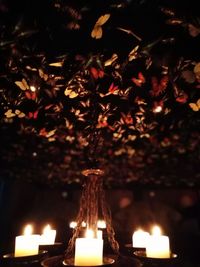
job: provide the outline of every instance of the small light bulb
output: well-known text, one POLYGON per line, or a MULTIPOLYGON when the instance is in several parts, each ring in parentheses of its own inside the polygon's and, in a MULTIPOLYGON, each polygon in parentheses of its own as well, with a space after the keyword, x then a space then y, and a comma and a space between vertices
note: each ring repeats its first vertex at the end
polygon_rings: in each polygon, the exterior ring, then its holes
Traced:
POLYGON ((70 222, 70 223, 69 227, 73 229, 77 227, 77 222, 74 221, 70 222))
POLYGON ((97 225, 98 228, 105 229, 106 228, 106 224, 104 220, 98 220, 97 225))
POLYGON ((30 86, 30 90, 33 92, 37 91, 36 90, 35 86, 30 86))
POLYGON ((154 113, 158 113, 162 111, 162 106, 158 106, 156 107, 155 107, 153 111, 154 113))
POLYGON ((84 220, 81 225, 82 227, 86 227, 86 222, 84 220))

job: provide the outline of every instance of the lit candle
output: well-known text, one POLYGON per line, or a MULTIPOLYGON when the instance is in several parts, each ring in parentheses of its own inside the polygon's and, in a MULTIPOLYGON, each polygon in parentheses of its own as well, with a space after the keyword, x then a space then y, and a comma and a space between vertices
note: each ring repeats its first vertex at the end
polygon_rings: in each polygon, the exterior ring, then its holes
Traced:
POLYGON ((170 256, 170 252, 169 237, 167 236, 161 235, 161 231, 159 227, 158 226, 154 226, 152 233, 153 234, 149 236, 146 248, 146 253, 147 257, 156 258, 169 258, 170 256))
POLYGON ((50 225, 48 225, 44 228, 43 233, 40 238, 40 245, 51 245, 55 243, 56 234, 56 230, 51 229, 50 225))
POLYGON ((25 226, 24 235, 18 236, 15 239, 15 251, 14 256, 17 257, 27 256, 34 255, 38 254, 39 250, 39 243, 40 235, 32 235, 32 226, 30 225, 25 226))
POLYGON ((133 247, 138 248, 146 248, 148 237, 149 239, 149 233, 144 231, 140 229, 136 231, 133 234, 132 239, 132 243, 133 247))
POLYGON ((103 259, 103 239, 101 238, 94 238, 94 233, 92 230, 88 230, 86 233, 86 238, 77 238, 75 244, 75 266, 93 266, 102 265, 103 259))

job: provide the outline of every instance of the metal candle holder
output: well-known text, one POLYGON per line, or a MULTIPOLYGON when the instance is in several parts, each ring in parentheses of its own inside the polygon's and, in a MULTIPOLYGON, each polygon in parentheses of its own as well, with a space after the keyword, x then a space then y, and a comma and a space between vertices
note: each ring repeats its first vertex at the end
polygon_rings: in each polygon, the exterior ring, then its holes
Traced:
POLYGON ((41 261, 48 257, 48 252, 44 250, 40 250, 38 254, 34 255, 17 257, 14 256, 14 253, 4 254, 0 261, 0 266, 3 267, 15 267, 13 266, 20 267, 22 266, 27 267, 33 266, 35 267, 40 266, 41 261))
MULTIPOLYGON (((42 261, 41 265, 44 267, 62 267, 66 266, 71 267, 82 267, 80 266, 74 265, 74 257, 66 259, 63 258, 63 256, 54 256, 56 257, 51 257, 46 259, 42 261)), ((105 267, 114 264, 115 260, 112 258, 107 257, 103 257, 103 261, 101 265, 97 265, 100 266, 105 267)), ((96 266, 89 266, 89 265, 85 267, 98 267, 96 266)))
POLYGON ((143 266, 156 267, 162 267, 166 266, 169 267, 174 266, 177 261, 177 254, 171 253, 170 257, 168 258, 157 258, 147 257, 146 255, 146 251, 142 250, 136 250, 138 251, 134 251, 133 254, 143 265, 143 266))

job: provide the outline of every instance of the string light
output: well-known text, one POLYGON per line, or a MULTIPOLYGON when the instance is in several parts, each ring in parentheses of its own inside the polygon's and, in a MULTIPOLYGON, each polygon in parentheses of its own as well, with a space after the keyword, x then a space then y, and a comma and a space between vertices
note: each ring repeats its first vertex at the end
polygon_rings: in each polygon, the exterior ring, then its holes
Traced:
POLYGON ((37 91, 36 90, 35 86, 31 85, 30 88, 31 91, 33 92, 37 91))
POLYGON ((154 108, 153 111, 155 113, 160 113, 162 110, 162 106, 158 106, 154 108))

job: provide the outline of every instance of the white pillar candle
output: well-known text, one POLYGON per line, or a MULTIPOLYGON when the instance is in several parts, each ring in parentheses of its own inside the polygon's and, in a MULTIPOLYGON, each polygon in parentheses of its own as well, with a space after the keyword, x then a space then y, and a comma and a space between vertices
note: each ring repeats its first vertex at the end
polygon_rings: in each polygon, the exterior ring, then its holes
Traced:
POLYGON ((24 231, 24 235, 18 236, 15 239, 15 251, 14 256, 17 257, 27 256, 34 255, 38 254, 39 250, 39 245, 40 235, 32 235, 32 227, 31 225, 27 225, 24 231))
POLYGON ((99 238, 94 238, 94 233, 90 232, 92 231, 90 229, 86 238, 77 238, 75 244, 75 266, 93 266, 102 265, 103 259, 103 239, 99 238))
POLYGON ((169 237, 167 236, 161 235, 161 231, 159 227, 157 226, 156 225, 153 229, 153 234, 149 236, 147 243, 146 249, 146 253, 147 257, 156 258, 170 258, 170 252, 169 237))
POLYGON ((98 239, 102 239, 103 238, 103 234, 102 230, 98 230, 97 233, 97 237, 98 239))
POLYGON ((43 233, 40 238, 40 245, 51 245, 55 243, 56 234, 56 230, 51 229, 50 225, 48 225, 44 228, 43 233))
POLYGON ((135 231, 132 236, 132 243, 133 247, 138 248, 146 248, 147 242, 149 235, 149 233, 144 231, 140 229, 136 231, 135 231))

